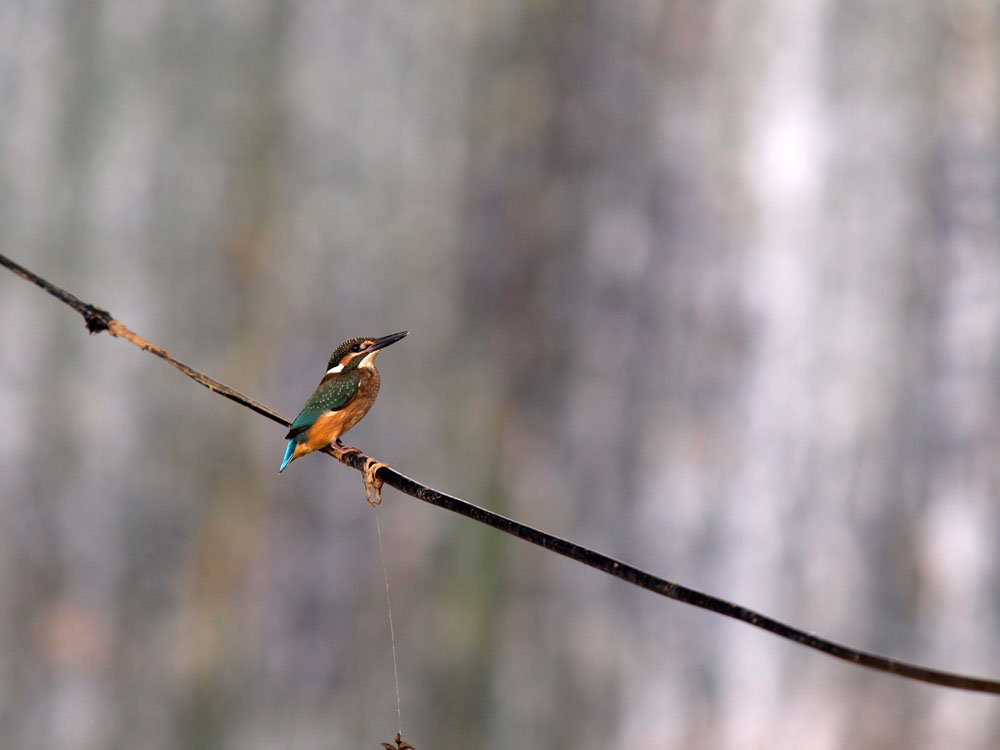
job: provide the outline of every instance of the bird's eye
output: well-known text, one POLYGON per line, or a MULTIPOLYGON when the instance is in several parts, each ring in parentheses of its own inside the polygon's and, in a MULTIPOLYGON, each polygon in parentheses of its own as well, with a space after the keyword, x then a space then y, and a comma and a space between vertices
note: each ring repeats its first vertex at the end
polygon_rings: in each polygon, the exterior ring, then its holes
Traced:
POLYGON ((360 344, 356 344, 351 347, 351 351, 354 352, 359 352, 360 348, 360 344))

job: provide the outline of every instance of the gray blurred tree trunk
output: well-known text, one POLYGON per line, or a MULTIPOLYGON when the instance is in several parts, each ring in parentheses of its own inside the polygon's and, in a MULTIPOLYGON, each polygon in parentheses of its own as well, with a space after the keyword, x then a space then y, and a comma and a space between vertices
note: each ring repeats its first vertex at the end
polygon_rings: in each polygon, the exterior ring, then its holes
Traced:
MULTIPOLYGON (((494 471, 504 479, 500 509, 565 529, 609 553, 636 560, 633 524, 644 483, 638 472, 657 459, 649 440, 660 418, 671 418, 671 398, 695 389, 704 395, 695 411, 708 410, 735 382, 714 380, 715 356, 734 359, 728 350, 701 352, 694 320, 712 326, 738 346, 741 335, 727 288, 730 257, 712 252, 698 258, 698 248, 720 249, 721 234, 702 221, 708 211, 696 172, 706 143, 697 119, 670 100, 697 96, 702 77, 696 63, 712 10, 711 3, 533 3, 483 47, 472 84, 466 226, 463 236, 464 324, 476 355, 460 365, 464 377, 491 384, 490 415, 484 424, 499 435, 494 471)), ((528 589, 497 594, 492 616, 519 634, 515 653, 499 652, 481 677, 495 684, 491 735, 496 746, 600 746, 611 741, 632 654, 630 642, 614 636, 638 628, 636 594, 531 551, 513 551, 512 576, 528 589), (549 596, 537 595, 535 567, 547 583, 549 596), (591 716, 586 726, 572 720, 552 722, 552 717, 591 716), (529 608, 512 604, 511 597, 535 599, 529 608), (552 697, 546 702, 525 698, 538 692, 552 697)))

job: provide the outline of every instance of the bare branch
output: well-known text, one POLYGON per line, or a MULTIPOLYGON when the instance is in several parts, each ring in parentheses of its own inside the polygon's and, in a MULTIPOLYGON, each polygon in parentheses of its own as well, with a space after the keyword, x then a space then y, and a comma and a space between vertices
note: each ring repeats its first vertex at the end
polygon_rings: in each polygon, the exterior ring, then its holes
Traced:
MULTIPOLYGON (((466 517, 665 597, 735 619, 838 659, 878 671, 921 682, 982 693, 1000 694, 1000 681, 942 671, 851 648, 806 632, 744 607, 658 577, 595 551, 497 514, 458 498, 437 491, 401 474, 386 464, 377 470, 378 478, 403 493, 466 517)), ((107 330, 111 335, 123 338, 159 357, 207 388, 285 426, 289 425, 289 420, 270 408, 176 360, 165 350, 150 343, 130 330, 105 310, 86 303, 0 254, 0 264, 42 288, 80 313, 91 333, 107 330)), ((339 460, 363 473, 369 456, 351 452, 339 460)))

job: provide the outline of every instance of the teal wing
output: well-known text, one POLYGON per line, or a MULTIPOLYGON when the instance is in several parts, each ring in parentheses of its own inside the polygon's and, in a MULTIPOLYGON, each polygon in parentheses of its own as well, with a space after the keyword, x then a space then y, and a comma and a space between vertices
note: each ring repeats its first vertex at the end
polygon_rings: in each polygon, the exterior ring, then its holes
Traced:
POLYGON ((319 416, 328 411, 337 411, 345 407, 357 394, 361 378, 361 373, 355 370, 322 382, 293 422, 285 439, 292 439, 309 429, 319 416))

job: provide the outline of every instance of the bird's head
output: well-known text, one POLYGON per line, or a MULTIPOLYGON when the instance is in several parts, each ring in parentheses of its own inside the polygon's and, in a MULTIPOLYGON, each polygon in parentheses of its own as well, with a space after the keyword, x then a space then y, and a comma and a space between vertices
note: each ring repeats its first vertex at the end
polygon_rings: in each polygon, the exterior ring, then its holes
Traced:
POLYGON ((327 368, 327 374, 336 373, 362 366, 370 366, 381 349, 403 339, 409 331, 403 331, 379 338, 369 337, 358 337, 347 340, 336 348, 330 358, 327 368))

